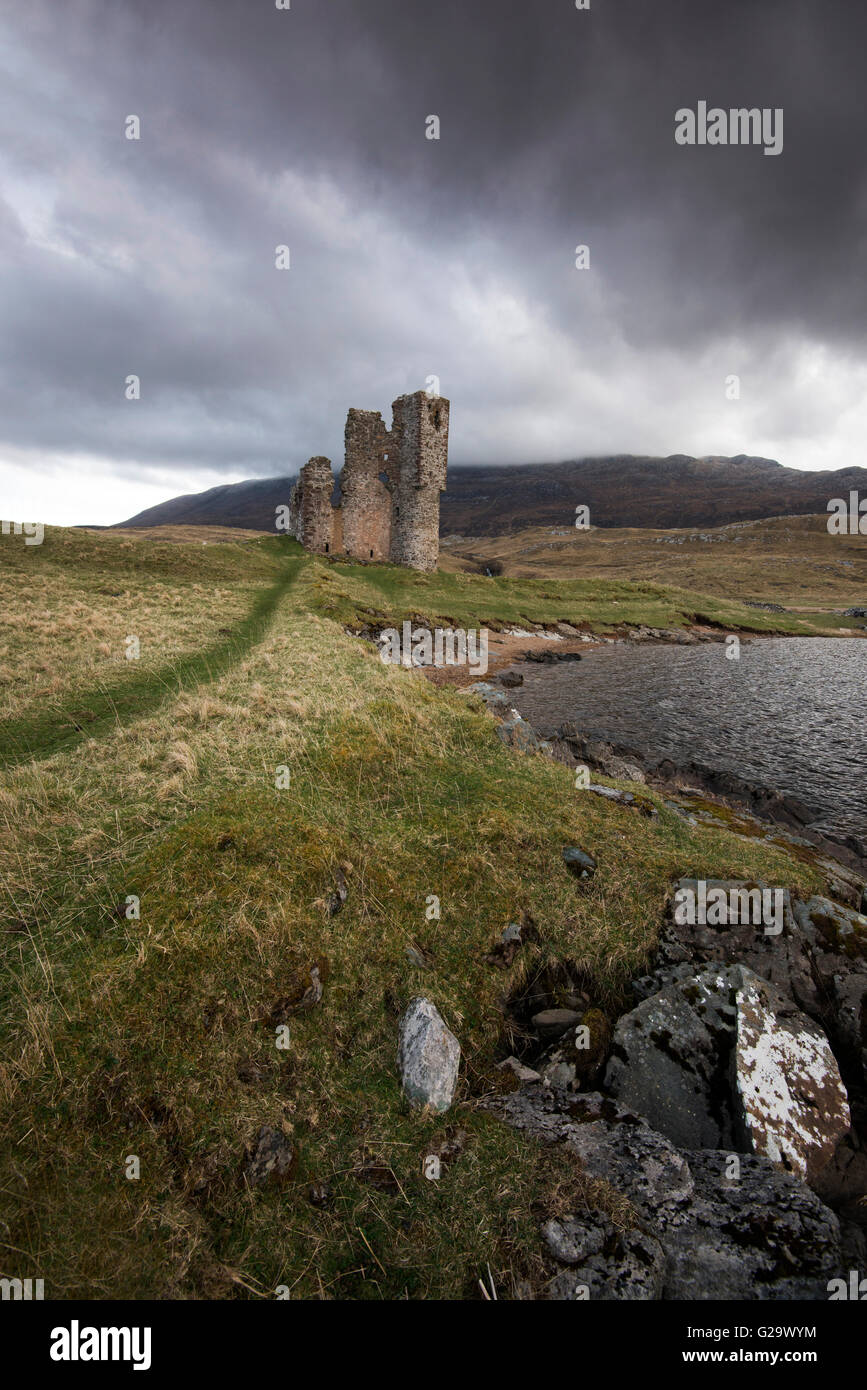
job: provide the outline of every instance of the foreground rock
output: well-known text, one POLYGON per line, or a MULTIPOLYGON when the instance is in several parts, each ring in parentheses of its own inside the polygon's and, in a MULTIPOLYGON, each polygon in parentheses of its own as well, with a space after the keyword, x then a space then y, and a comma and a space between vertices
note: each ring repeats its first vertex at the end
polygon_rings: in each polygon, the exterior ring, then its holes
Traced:
POLYGON ((613 1301, 655 1300, 661 1298, 665 1280, 666 1256, 659 1242, 640 1228, 619 1229, 602 1211, 583 1211, 547 1222, 541 1231, 551 1256, 568 1268, 552 1280, 545 1293, 549 1300, 565 1301, 606 1300, 613 1301))
POLYGON ((808 1181, 814 1181, 833 1157, 840 1140, 849 1132, 851 1121, 848 1100, 833 1053, 822 1030, 769 985, 749 971, 741 969, 742 981, 735 1002, 737 1016, 734 1068, 738 1120, 751 1149, 808 1181))
POLYGON ((398 1064, 403 1089, 411 1104, 441 1112, 448 1110, 452 1103, 458 1079, 461 1051, 457 1039, 447 1026, 433 1003, 420 995, 411 1002, 401 1020, 399 1032, 398 1064))
MULTIPOLYGON (((793 904, 787 890, 772 890, 765 883, 728 880, 707 880, 706 892, 721 888, 731 899, 732 894, 773 894, 780 891, 778 920, 770 934, 761 923, 730 921, 716 925, 679 921, 673 910, 662 931, 653 973, 632 983, 637 996, 644 999, 677 980, 687 978, 706 965, 741 963, 778 988, 825 1030, 835 1053, 859 1077, 861 1086, 867 1083, 867 916, 819 895, 793 904)), ((673 906, 684 890, 695 892, 698 885, 695 879, 680 879, 673 888, 673 906)))
POLYGON ((566 866, 572 874, 580 879, 589 879, 595 872, 597 863, 594 857, 577 847, 572 846, 563 848, 562 856, 566 866))
POLYGON ((612 1053, 604 1076, 605 1086, 627 1106, 643 1116, 653 1128, 684 1148, 714 1148, 733 1145, 732 1099, 726 1077, 737 1020, 734 999, 740 980, 738 967, 708 970, 672 983, 620 1019, 614 1031, 612 1053))
POLYGON ((256 1143, 248 1149, 243 1168, 244 1177, 251 1187, 263 1187, 267 1185, 280 1185, 291 1180, 297 1167, 298 1157, 297 1148, 287 1136, 269 1126, 262 1126, 258 1133, 256 1143))
POLYGON ((589 1176, 604 1179, 633 1206, 634 1224, 629 1230, 613 1230, 607 1213, 578 1211, 544 1224, 543 1239, 555 1262, 566 1267, 553 1277, 546 1291, 547 1298, 826 1300, 828 1283, 841 1269, 840 1230, 837 1217, 808 1187, 761 1156, 741 1155, 734 1170, 728 1151, 704 1150, 684 1153, 628 1109, 596 1093, 579 1096, 531 1084, 515 1093, 488 1101, 488 1108, 509 1124, 542 1141, 565 1145, 589 1176))
POLYGON ((605 1087, 675 1143, 688 1149, 727 1147, 762 1155, 782 1169, 813 1182, 830 1161, 851 1124, 847 1093, 825 1033, 781 992, 742 965, 710 967, 673 982, 619 1020, 614 1033, 612 1053, 605 1075, 605 1087))

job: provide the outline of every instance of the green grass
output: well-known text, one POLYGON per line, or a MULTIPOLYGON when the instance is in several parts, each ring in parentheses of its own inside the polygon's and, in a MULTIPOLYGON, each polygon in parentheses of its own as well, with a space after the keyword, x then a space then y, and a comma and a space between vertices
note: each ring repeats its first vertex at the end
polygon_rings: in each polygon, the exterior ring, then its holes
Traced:
POLYGON ((539 1215, 591 1201, 627 1218, 603 1187, 587 1183, 562 1153, 539 1150, 480 1110, 479 1099, 503 1081, 494 1063, 516 1044, 506 1002, 548 971, 567 966, 610 1013, 653 948, 668 886, 675 877, 760 877, 807 891, 821 886, 814 869, 772 845, 711 828, 690 829, 658 801, 658 821, 578 791, 563 765, 506 750, 477 700, 383 663, 342 628, 348 610, 373 601, 394 620, 421 593, 455 619, 516 621, 532 598, 539 621, 609 612, 616 601, 648 622, 659 595, 618 586, 560 612, 561 595, 407 576, 375 567, 330 566, 288 549, 270 574, 273 605, 222 669, 187 671, 197 689, 146 688, 136 718, 102 723, 73 747, 43 745, 40 757, 6 768, 0 793, 4 1060, 0 1068, 3 1273, 45 1278, 49 1298, 269 1298, 283 1284, 298 1298, 474 1298, 489 1265, 501 1298, 543 1277, 539 1215), (457 1103, 445 1118, 412 1113, 401 1098, 395 1063, 398 1016, 417 992, 431 996, 461 1041, 464 1063, 457 1103), (263 1123, 285 1131, 299 1147, 298 1173, 283 1190, 250 1192, 239 1177, 245 1149, 263 1123), (291 1047, 278 1051, 272 1013, 318 962, 326 982, 321 1003, 289 1018, 291 1047), (531 918, 539 935, 504 973, 486 959, 503 926, 531 918), (597 876, 583 887, 566 872, 560 851, 578 843, 598 858, 597 876), (459 1151, 437 1184, 422 1177, 423 1158, 451 1140, 459 1151), (341 865, 349 889, 346 905, 332 917, 327 905, 341 865), (308 1200, 313 1183, 327 1183, 333 1198, 323 1209, 308 1200), (132 1153, 142 1160, 141 1180, 127 1181, 124 1162, 132 1153), (122 905, 134 894, 141 918, 127 918, 122 905), (411 963, 409 945, 422 949, 429 968, 411 963), (290 786, 275 786, 276 768, 290 768, 290 786), (441 919, 427 920, 431 895, 440 899, 441 919))
POLYGON ((225 637, 202 650, 191 651, 164 666, 138 671, 132 662, 129 674, 48 702, 44 700, 8 719, 0 720, 0 768, 73 747, 85 737, 100 737, 110 726, 121 726, 155 708, 172 695, 211 682, 243 656, 261 638, 283 593, 296 575, 301 562, 297 557, 285 560, 279 580, 256 594, 249 610, 225 637))
POLYGON ((439 560, 444 569, 476 571, 495 560, 509 578, 614 580, 668 585, 729 600, 775 602, 801 616, 817 610, 829 627, 848 625, 841 615, 847 607, 862 605, 867 587, 867 537, 830 535, 826 515, 771 518, 716 527, 673 530, 595 528, 585 532, 540 526, 507 536, 448 541, 439 560))
POLYGON ((700 622, 733 631, 772 632, 807 635, 828 629, 828 617, 771 613, 746 607, 743 603, 655 582, 572 578, 518 579, 439 571, 432 574, 420 574, 386 565, 355 565, 336 563, 320 570, 316 603, 318 610, 347 624, 419 618, 433 623, 470 627, 481 624, 494 628, 526 624, 583 623, 600 632, 611 632, 623 626, 643 624, 661 628, 677 628, 700 622))

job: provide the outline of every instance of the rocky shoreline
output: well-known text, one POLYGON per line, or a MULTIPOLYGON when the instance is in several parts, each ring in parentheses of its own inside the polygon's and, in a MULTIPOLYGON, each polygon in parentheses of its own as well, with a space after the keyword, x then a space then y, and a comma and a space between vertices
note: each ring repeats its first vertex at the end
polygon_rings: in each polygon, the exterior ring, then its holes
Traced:
MULTIPOLYGON (((585 736, 573 721, 564 721, 546 738, 514 708, 507 692, 521 686, 524 676, 512 666, 500 669, 495 679, 475 683, 466 688, 480 695, 487 707, 500 721, 500 737, 523 751, 539 751, 575 767, 583 765, 607 777, 650 785, 670 797, 679 797, 681 807, 697 822, 726 824, 748 835, 767 835, 770 826, 777 837, 792 848, 814 851, 867 877, 867 841, 851 834, 839 834, 813 827, 819 813, 802 799, 694 760, 679 764, 668 758, 653 760, 631 746, 585 736), (741 823, 732 825, 729 812, 736 812, 741 823)), ((523 659, 534 662, 578 659, 572 650, 553 653, 526 653, 523 659)), ((639 637, 635 640, 658 640, 658 632, 652 638, 639 637)), ((697 640, 716 640, 704 635, 697 640)))
MULTIPOLYGON (((535 1140, 565 1147, 583 1176, 602 1184, 603 1196, 540 1222, 547 1274, 543 1282, 519 1288, 518 1297, 554 1300, 820 1300, 851 1296, 852 1272, 867 1274, 867 918, 829 899, 785 900, 778 933, 752 922, 684 926, 675 906, 697 881, 683 880, 673 887, 651 974, 633 982, 631 1006, 614 1020, 588 996, 565 962, 510 1002, 510 1038, 520 1046, 498 1064, 504 1084, 475 1103, 535 1140)), ((458 1080, 461 1045, 429 999, 416 998, 401 1021, 398 1068, 409 1103, 441 1112, 450 1109, 458 1080)), ((506 969, 537 934, 529 923, 507 926, 488 958, 492 967, 506 969)), ((565 847, 563 858, 580 884, 598 871, 594 860, 575 847, 565 847)), ((765 885, 710 882, 707 892, 754 893, 765 885)))
MULTIPOLYGON (((825 1299, 867 1272, 867 898, 863 852, 810 835, 808 806, 708 768, 641 767, 633 750, 587 741, 574 726, 561 726, 553 740, 543 740, 510 704, 508 675, 472 687, 497 719, 500 738, 519 751, 546 755, 636 784, 636 792, 589 783, 586 790, 655 817, 659 811, 639 790, 645 782, 702 796, 743 807, 746 833, 761 833, 770 821, 784 843, 801 848, 824 873, 830 896, 793 901, 786 889, 779 933, 749 922, 681 926, 671 906, 690 879, 674 885, 651 974, 632 984, 632 1008, 613 1020, 573 982, 561 981, 516 1010, 517 1031, 526 1044, 502 1063, 517 1089, 484 1102, 499 1118, 543 1142, 564 1144, 588 1175, 606 1181, 630 1205, 631 1220, 619 1226, 606 1211, 582 1209, 547 1222, 541 1231, 550 1262, 550 1278, 543 1291, 526 1289, 526 1296, 559 1299, 825 1299)), ((666 805, 689 819, 714 820, 715 809, 688 798, 666 805)), ((575 847, 563 853, 578 878, 593 876, 596 862, 575 847)), ((712 882, 703 887, 741 895, 766 890, 766 885, 712 882)), ((510 940, 499 943, 510 963, 521 946, 521 928, 514 923, 510 940)))
MULTIPOLYGON (((824 876, 825 893, 800 901, 784 886, 684 879, 671 883, 649 972, 635 979, 615 1012, 566 959, 518 976, 503 998, 504 1025, 495 1064, 468 1102, 543 1144, 557 1145, 574 1157, 577 1174, 595 1186, 590 1198, 538 1219, 546 1276, 518 1286, 519 1298, 558 1300, 823 1300, 856 1297, 867 1268, 867 860, 853 847, 810 835, 811 809, 799 801, 704 767, 644 766, 634 750, 588 740, 572 724, 543 739, 513 706, 510 688, 518 674, 502 669, 497 677, 465 688, 482 699, 503 742, 520 753, 547 756, 633 785, 629 790, 588 781, 586 791, 642 816, 659 817, 658 799, 641 790, 649 784, 664 793, 663 806, 685 820, 775 840, 810 860, 824 876), (778 893, 781 913, 773 925, 756 916, 701 916, 685 923, 676 908, 683 893, 746 901, 778 893)), ((410 1106, 444 1114, 456 1103, 462 1063, 459 1021, 453 1032, 431 999, 417 995, 401 1017, 395 1068, 410 1106)), ((541 929, 527 919, 507 925, 485 957, 491 969, 506 971, 541 939, 541 929)), ((579 891, 606 869, 577 845, 563 847, 563 863, 579 891)), ((563 654, 583 639, 562 633, 563 654)), ((536 652, 551 650, 551 635, 536 639, 536 652)))

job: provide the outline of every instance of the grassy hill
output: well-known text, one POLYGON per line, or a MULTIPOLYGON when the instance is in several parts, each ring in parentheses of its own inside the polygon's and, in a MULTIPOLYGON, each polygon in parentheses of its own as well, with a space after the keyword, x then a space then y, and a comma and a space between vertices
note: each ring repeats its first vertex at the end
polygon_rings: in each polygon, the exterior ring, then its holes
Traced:
POLYGON ((808 892, 822 883, 811 864, 769 843, 683 822, 655 795, 656 821, 578 791, 566 766, 504 748, 478 700, 380 662, 374 649, 345 633, 347 623, 419 613, 465 622, 586 620, 603 629, 634 621, 675 625, 699 610, 730 626, 773 624, 779 617, 650 581, 498 578, 324 563, 285 539, 234 536, 222 543, 50 530, 43 546, 0 545, 4 694, 0 842, 3 1058, 0 1068, 0 1154, 5 1272, 46 1279, 46 1298, 260 1298, 285 1285, 293 1298, 474 1298, 488 1266, 502 1298, 539 1273, 538 1217, 580 1199, 630 1221, 604 1185, 581 1179, 557 1150, 543 1152, 478 1109, 478 1097, 506 1084, 495 1063, 518 1046, 508 1002, 571 971, 603 1011, 613 1006, 652 948, 673 877, 761 877, 808 892), (395 1062, 398 1016, 416 993, 430 996, 462 1043, 464 1065, 457 1106, 440 1118, 411 1113, 400 1095, 395 1062), (266 1124, 297 1144, 298 1166, 286 1187, 253 1191, 243 1180, 244 1154, 266 1124), (505 971, 488 958, 508 922, 533 924, 527 944, 505 971), (596 855, 600 868, 586 887, 567 874, 560 851, 572 843, 596 855), (312 1008, 298 1008, 316 966, 325 989, 312 1008), (425 1179, 421 1163, 433 1151, 445 1156, 441 1181, 425 1179), (128 635, 143 637, 139 661, 123 656, 128 635), (291 1031, 288 1050, 275 1045, 284 1021, 291 1031), (430 897, 440 899, 441 919, 428 920, 430 897), (127 1178, 130 1156, 140 1159, 140 1178, 127 1178))

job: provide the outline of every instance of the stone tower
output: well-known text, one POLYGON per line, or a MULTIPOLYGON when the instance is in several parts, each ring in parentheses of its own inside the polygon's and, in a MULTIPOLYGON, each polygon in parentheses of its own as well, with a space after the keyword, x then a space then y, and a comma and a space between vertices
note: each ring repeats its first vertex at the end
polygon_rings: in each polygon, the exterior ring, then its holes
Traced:
POLYGON ((446 485, 449 419, 449 401, 420 391, 398 398, 393 404, 392 443, 397 456, 398 474, 393 494, 391 559, 394 563, 425 571, 436 569, 439 546, 439 498, 446 485))
POLYGON ((384 561, 390 558, 392 522, 392 478, 396 471, 389 445, 389 434, 379 412, 349 409, 345 430, 345 461, 340 480, 343 527, 343 547, 348 555, 364 560, 384 561))
POLYGON ((300 470, 299 479, 290 506, 295 519, 295 535, 305 548, 318 553, 332 553, 333 527, 331 499, 334 487, 334 480, 330 460, 322 456, 312 457, 300 470))
POLYGON ((349 409, 345 431, 345 460, 340 480, 341 504, 336 508, 332 502, 334 482, 330 461, 322 456, 311 458, 302 468, 289 503, 289 530, 306 549, 323 554, 346 554, 361 561, 389 561, 423 571, 435 570, 438 558, 440 494, 446 487, 449 417, 449 400, 420 391, 399 397, 393 404, 393 427, 388 431, 379 412, 349 409))

